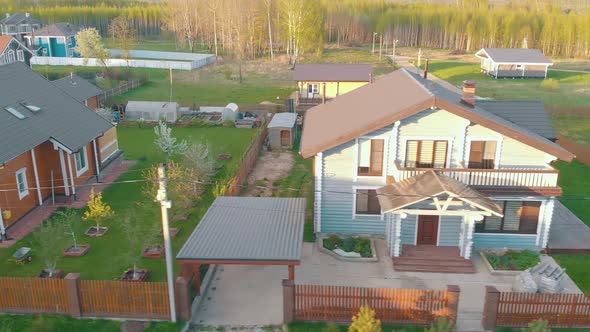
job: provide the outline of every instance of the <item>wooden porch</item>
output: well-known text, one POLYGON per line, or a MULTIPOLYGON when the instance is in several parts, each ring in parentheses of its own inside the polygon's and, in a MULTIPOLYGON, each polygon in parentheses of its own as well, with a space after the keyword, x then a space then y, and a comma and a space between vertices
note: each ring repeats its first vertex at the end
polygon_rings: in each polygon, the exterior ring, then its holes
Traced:
POLYGON ((395 271, 414 272, 452 273, 475 273, 476 271, 473 262, 460 256, 460 252, 458 247, 427 245, 403 245, 401 257, 393 257, 393 265, 395 271))

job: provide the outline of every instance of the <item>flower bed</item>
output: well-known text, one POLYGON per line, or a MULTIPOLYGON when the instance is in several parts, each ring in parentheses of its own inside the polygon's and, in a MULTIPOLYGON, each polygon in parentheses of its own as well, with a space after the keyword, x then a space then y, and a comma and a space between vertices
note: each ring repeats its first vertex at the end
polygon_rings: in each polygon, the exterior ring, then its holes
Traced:
POLYGON ((348 237, 342 238, 336 235, 332 235, 328 237, 320 239, 318 245, 321 251, 329 254, 339 259, 344 260, 360 261, 373 262, 377 261, 375 247, 372 240, 366 237, 348 237))
POLYGON ((489 264, 493 270, 502 271, 523 271, 536 265, 540 262, 540 256, 537 252, 529 250, 518 251, 512 250, 508 250, 502 253, 494 252, 484 252, 482 255, 489 264))

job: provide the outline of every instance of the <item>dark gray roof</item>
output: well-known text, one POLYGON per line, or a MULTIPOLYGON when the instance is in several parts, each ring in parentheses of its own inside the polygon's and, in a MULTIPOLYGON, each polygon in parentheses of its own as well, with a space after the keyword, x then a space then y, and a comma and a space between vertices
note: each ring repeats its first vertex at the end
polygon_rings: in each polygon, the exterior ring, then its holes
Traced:
POLYGON ((70 76, 68 76, 51 82, 67 93, 78 101, 83 103, 88 99, 95 96, 102 94, 103 92, 101 89, 82 78, 74 74, 70 76))
POLYGON ((54 23, 37 30, 35 30, 34 34, 36 37, 43 36, 63 36, 68 37, 76 35, 78 31, 77 27, 69 23, 65 22, 58 23, 54 23))
POLYGON ((515 123, 520 126, 528 129, 548 139, 553 140, 558 138, 550 118, 545 110, 543 101, 503 101, 477 100, 477 106, 500 117, 515 123))
POLYGON ((297 119, 297 113, 276 113, 272 118, 269 124, 268 123, 268 128, 290 128, 294 127, 297 119))
POLYGON ((302 198, 250 197, 217 197, 187 241, 180 250, 177 256, 177 260, 244 262, 262 262, 266 261, 281 262, 298 262, 301 258, 306 199, 302 198))
MULTIPOLYGON (((4 18, 0 20, 0 24, 14 25, 17 24, 40 24, 41 22, 40 20, 31 16, 27 17, 26 16, 25 14, 19 13, 13 13, 15 14, 10 14, 10 16, 8 17, 4 16, 4 18)), ((0 15, 5 15, 2 13, 0 13, 0 15)))
POLYGON ((57 87, 41 75, 22 63, 18 62, 0 66, 0 164, 5 163, 49 139, 53 139, 72 151, 77 151, 112 127, 110 123, 57 87), (12 107, 27 118, 19 119, 5 109, 12 107), (33 112, 26 108, 23 103, 39 107, 39 111, 33 112))
POLYGON ((331 82, 369 82, 373 73, 372 65, 368 64, 296 64, 294 71, 294 81, 331 82))
POLYGON ((495 62, 506 63, 529 63, 550 64, 553 62, 543 54, 539 49, 518 48, 485 48, 481 49, 495 62))

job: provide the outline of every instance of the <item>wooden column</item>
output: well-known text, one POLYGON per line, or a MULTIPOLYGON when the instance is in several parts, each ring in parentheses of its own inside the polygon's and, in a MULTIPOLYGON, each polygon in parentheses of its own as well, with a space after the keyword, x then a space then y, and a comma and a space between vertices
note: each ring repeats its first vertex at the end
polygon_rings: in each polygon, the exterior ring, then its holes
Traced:
POLYGON ((195 264, 193 265, 194 269, 194 285, 196 292, 197 295, 201 295, 200 292, 201 283, 200 270, 200 264, 195 264))
POLYGON ((68 304, 68 313, 73 317, 81 317, 81 310, 79 290, 79 285, 80 275, 77 273, 68 273, 64 279, 66 281, 68 304))
POLYGON ((482 321, 482 325, 485 330, 494 330, 496 326, 496 322, 498 310, 500 296, 500 292, 495 287, 491 286, 486 286, 486 291, 482 321))
POLYGON ((295 266, 293 265, 289 265, 288 268, 288 280, 293 281, 295 280, 295 266))
POLYGON ((292 322, 294 317, 295 299, 294 288, 294 282, 290 280, 282 280, 283 292, 283 323, 288 324, 292 322))
POLYGON ((326 84, 324 81, 323 86, 322 101, 323 104, 325 104, 326 100, 326 84))
POLYGON ((447 285, 447 292, 449 297, 448 300, 449 315, 449 319, 455 322, 457 321, 458 309, 459 300, 460 292, 460 288, 456 285, 447 285))

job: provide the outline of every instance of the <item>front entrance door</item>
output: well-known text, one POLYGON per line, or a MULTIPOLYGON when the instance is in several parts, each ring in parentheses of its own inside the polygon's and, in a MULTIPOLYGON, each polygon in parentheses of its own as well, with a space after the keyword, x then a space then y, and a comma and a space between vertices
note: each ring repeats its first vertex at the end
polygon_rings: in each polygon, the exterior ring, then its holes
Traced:
POLYGON ((308 98, 315 98, 319 96, 319 85, 316 83, 309 83, 308 86, 308 98))
POLYGON ((418 218, 417 241, 417 245, 437 245, 438 230, 439 216, 423 215, 419 215, 418 218))
POLYGON ((291 145, 291 138, 290 131, 288 130, 282 130, 281 129, 280 134, 281 147, 286 148, 290 147, 291 145))

